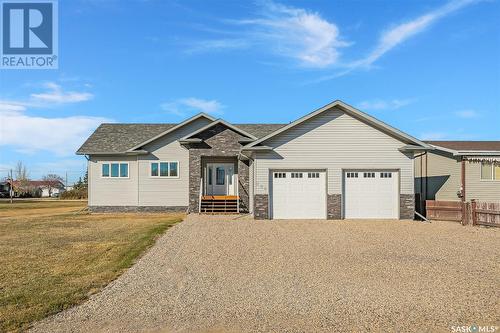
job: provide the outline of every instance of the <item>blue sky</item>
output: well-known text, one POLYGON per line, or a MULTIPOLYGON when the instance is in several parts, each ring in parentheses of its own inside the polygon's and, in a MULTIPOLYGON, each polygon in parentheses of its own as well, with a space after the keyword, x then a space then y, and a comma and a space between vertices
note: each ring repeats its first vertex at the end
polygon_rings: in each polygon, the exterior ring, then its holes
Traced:
POLYGON ((101 122, 178 122, 202 110, 232 122, 267 123, 289 122, 336 99, 340 99, 420 139, 500 140, 500 6, 498 1, 457 0, 453 1, 270 1, 243 2, 231 1, 177 1, 59 0, 59 70, 0 70, 0 178, 20 159, 27 165, 34 180, 51 171, 69 177, 71 183, 85 171, 85 159, 73 153, 101 122))

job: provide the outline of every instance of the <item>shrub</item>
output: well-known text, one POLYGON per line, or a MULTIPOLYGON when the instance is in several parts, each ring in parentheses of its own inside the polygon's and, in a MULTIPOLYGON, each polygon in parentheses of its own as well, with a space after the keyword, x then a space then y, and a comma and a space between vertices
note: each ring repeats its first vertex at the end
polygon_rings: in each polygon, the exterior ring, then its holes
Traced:
POLYGON ((87 199, 88 197, 88 192, 86 187, 78 187, 80 188, 75 188, 71 190, 63 192, 60 196, 61 199, 87 199))

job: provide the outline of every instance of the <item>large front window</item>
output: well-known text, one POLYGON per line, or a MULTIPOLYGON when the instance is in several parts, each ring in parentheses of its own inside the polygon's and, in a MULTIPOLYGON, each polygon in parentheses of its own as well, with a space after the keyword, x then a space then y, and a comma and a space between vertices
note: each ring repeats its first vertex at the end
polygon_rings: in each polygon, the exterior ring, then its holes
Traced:
POLYGON ((176 161, 162 161, 160 162, 153 162, 151 163, 150 172, 151 177, 174 178, 180 177, 179 176, 179 170, 178 162, 176 161))
POLYGON ((102 169, 101 176, 105 178, 111 177, 114 178, 128 178, 129 167, 128 163, 124 162, 108 162, 102 164, 102 169))

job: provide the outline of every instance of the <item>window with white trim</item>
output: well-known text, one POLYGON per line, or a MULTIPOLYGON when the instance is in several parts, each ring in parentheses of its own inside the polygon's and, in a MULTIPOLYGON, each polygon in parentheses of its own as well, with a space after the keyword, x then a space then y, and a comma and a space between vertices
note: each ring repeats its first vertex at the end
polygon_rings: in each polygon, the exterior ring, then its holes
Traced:
POLYGON ((299 172, 292 172, 291 174, 291 178, 303 178, 303 173, 299 172))
POLYGON ((177 178, 179 175, 179 170, 178 162, 176 161, 162 161, 158 162, 151 162, 150 171, 150 177, 171 178, 177 178))
POLYGON ((380 178, 392 178, 392 172, 381 172, 380 174, 380 178))
POLYGON ((275 172, 274 174, 274 178, 286 178, 286 173, 282 172, 275 172))
POLYGON ((129 164, 126 162, 110 162, 108 163, 102 163, 101 172, 101 176, 104 178, 128 178, 129 176, 129 164))
POLYGON ((489 162, 481 162, 481 180, 500 180, 500 165, 489 162))
POLYGON ((308 178, 319 178, 319 172, 311 172, 309 173, 308 174, 308 178))
POLYGON ((373 172, 364 172, 363 175, 364 178, 375 178, 375 173, 373 172))
POLYGON ((347 172, 346 174, 347 178, 358 178, 358 172, 347 172))

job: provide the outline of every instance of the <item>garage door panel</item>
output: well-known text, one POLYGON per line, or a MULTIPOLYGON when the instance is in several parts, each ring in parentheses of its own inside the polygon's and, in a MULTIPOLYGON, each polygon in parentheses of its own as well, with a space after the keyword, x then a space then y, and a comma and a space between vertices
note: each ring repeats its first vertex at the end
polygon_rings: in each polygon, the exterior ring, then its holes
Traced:
POLYGON ((344 195, 345 199, 344 210, 344 214, 345 218, 398 218, 399 195, 398 184, 398 172, 385 170, 352 170, 344 173, 344 195))
POLYGON ((326 172, 309 171, 281 171, 272 173, 272 191, 271 195, 272 201, 272 217, 275 219, 298 219, 302 218, 319 219, 324 219, 326 216, 326 172), (315 174, 311 175, 311 172, 315 174))

